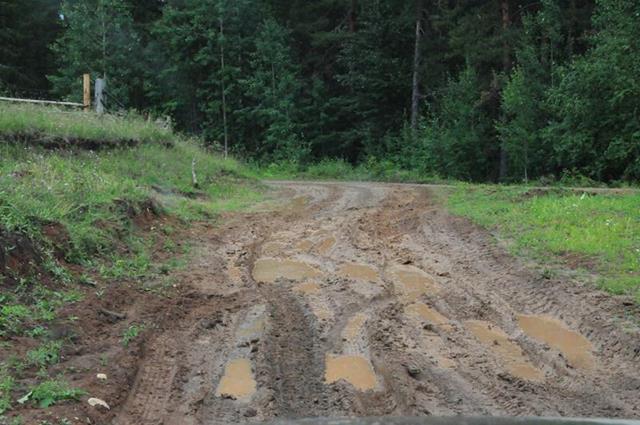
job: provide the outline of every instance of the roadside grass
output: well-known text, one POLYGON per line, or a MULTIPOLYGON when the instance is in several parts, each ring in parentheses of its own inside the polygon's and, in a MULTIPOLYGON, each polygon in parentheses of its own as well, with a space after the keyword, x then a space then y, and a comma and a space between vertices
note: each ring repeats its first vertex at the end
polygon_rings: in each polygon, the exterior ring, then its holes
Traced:
POLYGON ((65 255, 68 262, 83 264, 95 258, 112 256, 124 239, 134 252, 142 254, 135 260, 141 268, 147 267, 144 242, 136 239, 133 234, 132 218, 149 208, 154 209, 153 213, 165 212, 180 219, 187 221, 213 217, 221 211, 240 208, 260 198, 259 187, 237 162, 220 158, 203 150, 193 142, 181 141, 170 147, 153 144, 147 144, 129 149, 119 149, 97 153, 82 151, 72 152, 47 152, 37 148, 11 144, 0 145, 0 227, 10 232, 21 232, 38 239, 44 224, 53 223, 62 225, 68 234, 70 246, 65 255), (200 187, 193 188, 191 177, 193 159, 200 187))
MULTIPOLYGON (((77 317, 61 317, 62 308, 81 300, 85 291, 94 291, 99 298, 104 292, 103 282, 137 281, 144 282, 185 264, 189 246, 183 241, 174 241, 177 231, 193 221, 215 219, 221 212, 243 208, 262 198, 262 188, 252 172, 236 160, 226 160, 200 146, 197 141, 186 139, 135 116, 113 117, 55 110, 48 108, 0 104, 0 345, 0 414, 16 406, 16 399, 31 386, 29 399, 42 408, 63 400, 76 399, 83 393, 59 379, 49 379, 49 370, 58 362, 70 335, 62 334, 77 317), (51 150, 38 143, 38 137, 85 138, 99 144, 106 141, 135 141, 121 146, 116 143, 95 152, 81 149, 51 150), (33 348, 19 358, 12 346, 18 338, 32 338, 33 348), (198 185, 193 184, 192 171, 197 175, 198 185)), ((132 342, 143 329, 136 324, 122 335, 124 346, 132 342)), ((163 287, 140 285, 140 290, 161 292, 163 287)))
POLYGON ((135 141, 142 143, 154 142, 158 143, 171 142, 175 140, 175 136, 170 129, 163 128, 135 114, 117 115, 106 114, 101 116, 80 111, 35 105, 16 104, 0 102, 0 135, 9 138, 15 135, 44 137, 55 137, 81 139, 103 142, 135 141))
POLYGON ((465 185, 457 187, 448 197, 447 205, 454 214, 462 215, 483 226, 496 231, 500 236, 513 242, 512 248, 516 254, 531 256, 543 264, 561 264, 596 275, 599 286, 612 293, 630 295, 640 302, 640 192, 587 194, 558 189, 544 191, 523 187, 477 186, 465 185))

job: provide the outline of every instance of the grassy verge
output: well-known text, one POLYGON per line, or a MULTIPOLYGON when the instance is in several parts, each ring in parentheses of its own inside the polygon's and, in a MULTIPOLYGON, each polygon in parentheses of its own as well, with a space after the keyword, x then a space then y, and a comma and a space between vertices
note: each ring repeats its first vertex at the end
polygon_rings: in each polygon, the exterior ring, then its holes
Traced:
MULTIPOLYGON (((261 198, 261 189, 252 174, 238 162, 224 159, 204 149, 196 141, 189 141, 138 117, 104 117, 40 107, 9 106, 0 104, 0 424, 4 412, 19 405, 18 398, 30 394, 22 403, 32 407, 46 407, 79 397, 83 392, 66 384, 65 377, 54 373, 71 338, 58 330, 82 318, 60 314, 71 304, 80 302, 88 290, 100 297, 105 284, 123 281, 143 282, 139 289, 147 290, 146 281, 183 264, 186 244, 177 243, 172 235, 192 221, 215 218, 222 211, 242 208, 261 198), (76 148, 50 150, 40 141, 47 136, 88 140, 96 147, 106 142, 108 148, 91 151, 76 148), (197 177, 197 185, 192 181, 193 170, 197 177), (119 141, 134 141, 119 145, 119 141)), ((142 328, 135 325, 122 336, 125 346, 135 339, 142 328)))
POLYGON ((113 115, 99 115, 72 110, 65 110, 35 105, 15 104, 0 102, 0 132, 5 138, 34 136, 40 139, 61 138, 82 139, 95 141, 101 143, 127 141, 160 143, 173 141, 176 137, 171 130, 157 125, 153 122, 145 120, 134 114, 117 116, 113 115))
POLYGON ((602 193, 596 194, 578 193, 561 189, 544 191, 522 187, 462 186, 454 190, 447 200, 448 206, 453 213, 467 217, 481 225, 494 230, 502 237, 513 241, 512 248, 517 254, 531 256, 543 264, 567 265, 595 276, 599 285, 604 289, 615 294, 629 294, 640 303, 640 215, 637 210, 640 203, 640 192, 608 194, 602 193))
POLYGON ((409 170, 401 169, 389 161, 380 161, 373 159, 355 166, 343 160, 331 159, 325 159, 316 163, 305 165, 294 163, 283 162, 266 165, 254 165, 257 177, 268 180, 292 180, 296 179, 319 180, 364 181, 372 181, 418 183, 440 183, 446 181, 431 174, 426 174, 418 170, 409 170))

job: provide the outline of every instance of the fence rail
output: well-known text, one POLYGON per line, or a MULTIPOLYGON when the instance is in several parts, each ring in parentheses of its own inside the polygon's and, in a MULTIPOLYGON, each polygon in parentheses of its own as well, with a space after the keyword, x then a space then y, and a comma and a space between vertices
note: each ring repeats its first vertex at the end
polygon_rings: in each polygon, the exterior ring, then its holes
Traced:
POLYGON ((45 100, 25 99, 5 97, 0 97, 0 101, 6 101, 26 103, 46 104, 55 105, 65 106, 82 107, 86 106, 82 103, 73 102, 55 101, 45 100))
MULTIPOLYGON (((91 110, 91 81, 90 74, 83 74, 82 78, 83 82, 83 103, 46 100, 28 99, 5 97, 0 96, 0 101, 4 101, 25 103, 38 104, 53 105, 77 107, 83 108, 86 112, 91 110)), ((102 114, 104 111, 104 91, 106 87, 106 80, 98 78, 95 85, 95 109, 98 114, 102 114)))

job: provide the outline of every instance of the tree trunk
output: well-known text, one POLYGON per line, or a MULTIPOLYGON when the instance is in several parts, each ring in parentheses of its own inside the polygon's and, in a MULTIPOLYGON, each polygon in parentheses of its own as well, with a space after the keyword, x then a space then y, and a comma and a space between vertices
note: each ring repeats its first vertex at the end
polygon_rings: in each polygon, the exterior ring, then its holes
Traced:
POLYGON ((220 32, 220 56, 222 76, 221 75, 222 105, 223 124, 224 132, 224 157, 227 158, 228 154, 228 137, 227 116, 226 93, 225 77, 224 44, 224 28, 223 17, 221 16, 219 20, 220 32))
POLYGON ((423 16, 422 18, 424 0, 416 0, 416 14, 415 37, 414 56, 413 73, 412 92, 411 115, 411 127, 414 132, 417 128, 419 114, 420 92, 420 75, 421 53, 421 44, 423 33, 423 16))
POLYGON ((351 0, 351 6, 349 12, 348 23, 349 21, 349 31, 353 33, 354 32, 356 32, 357 26, 357 0, 351 0))
MULTIPOLYGON (((509 4, 509 0, 501 0, 502 23, 503 37, 503 71, 506 77, 509 73, 511 68, 511 62, 510 47, 508 39, 508 33, 511 26, 511 22, 509 4)), ((506 178, 508 169, 508 155, 504 143, 501 142, 500 149, 499 180, 503 181, 506 178)))

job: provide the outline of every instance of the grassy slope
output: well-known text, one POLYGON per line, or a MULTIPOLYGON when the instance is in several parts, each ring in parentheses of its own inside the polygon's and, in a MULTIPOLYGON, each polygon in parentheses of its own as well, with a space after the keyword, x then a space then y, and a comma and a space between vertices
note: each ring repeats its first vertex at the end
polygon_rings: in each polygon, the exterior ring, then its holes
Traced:
MULTIPOLYGON (((66 342, 62 340, 51 341, 50 327, 55 321, 72 319, 58 317, 58 311, 66 305, 80 300, 85 286, 77 284, 96 278, 109 282, 124 279, 142 280, 177 264, 156 264, 151 252, 158 235, 141 233, 135 224, 136 215, 149 206, 159 210, 178 227, 192 220, 210 219, 221 211, 240 208, 261 197, 258 183, 240 163, 207 152, 192 141, 183 140, 171 132, 137 117, 104 117, 40 107, 0 104, 0 247, 9 257, 15 248, 7 243, 11 236, 26 239, 43 254, 35 272, 18 274, 10 271, 0 275, 0 422, 4 411, 15 405, 15 396, 33 389, 32 402, 41 406, 76 397, 80 392, 65 385, 63 377, 49 375, 47 370, 56 363, 66 342), (39 137, 79 138, 98 142, 136 141, 135 147, 99 150, 50 151, 38 146, 39 137), (67 241, 61 262, 54 257, 52 244, 42 232, 47 222, 63 228, 67 241), (14 355, 13 337, 31 338, 36 346, 23 358, 14 355), (192 160, 200 183, 198 188, 192 187, 192 160), (36 144, 9 143, 17 135, 36 144), (24 382, 39 382, 35 387, 24 387, 24 382)), ((169 237, 164 243, 170 259, 181 256, 169 237)), ((165 235, 174 231, 171 225, 158 226, 165 235)))
POLYGON ((523 187, 463 186, 454 190, 447 202, 452 212, 468 217, 479 224, 497 231, 499 235, 513 242, 512 247, 517 254, 531 256, 543 264, 569 265, 590 275, 595 275, 600 286, 613 293, 631 295, 640 302, 640 192, 631 192, 624 194, 603 194, 591 195, 559 190, 545 193, 523 187))

